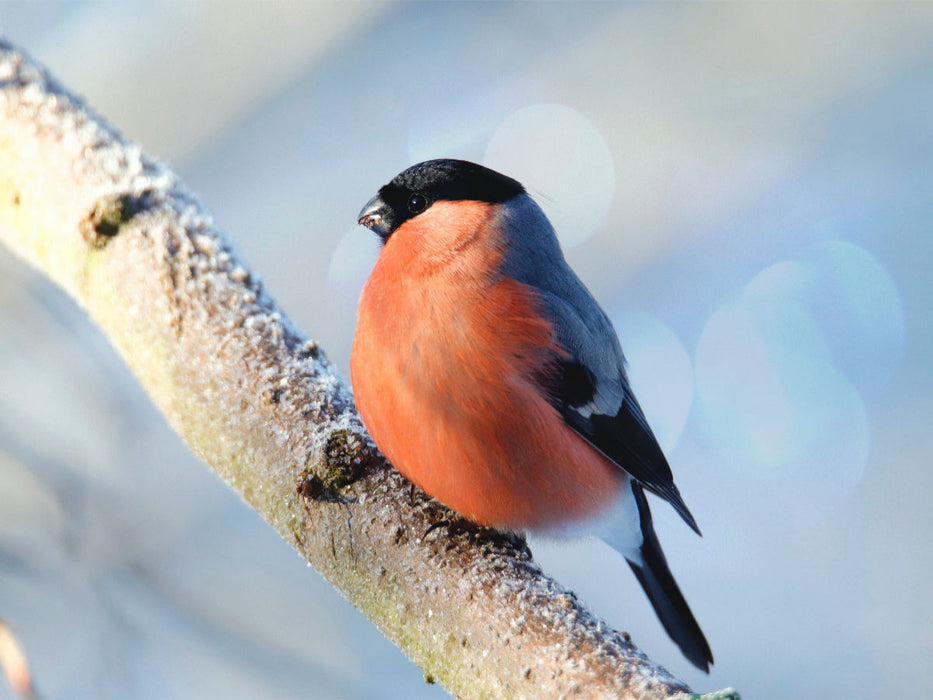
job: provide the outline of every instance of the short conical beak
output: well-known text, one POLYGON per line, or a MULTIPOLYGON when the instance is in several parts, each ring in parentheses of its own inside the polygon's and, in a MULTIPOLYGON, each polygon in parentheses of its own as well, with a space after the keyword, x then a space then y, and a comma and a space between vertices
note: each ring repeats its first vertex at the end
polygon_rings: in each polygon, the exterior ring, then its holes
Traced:
POLYGON ((378 194, 370 199, 360 212, 358 216, 358 223, 374 232, 384 240, 388 238, 392 231, 392 226, 388 218, 389 211, 388 207, 378 194))

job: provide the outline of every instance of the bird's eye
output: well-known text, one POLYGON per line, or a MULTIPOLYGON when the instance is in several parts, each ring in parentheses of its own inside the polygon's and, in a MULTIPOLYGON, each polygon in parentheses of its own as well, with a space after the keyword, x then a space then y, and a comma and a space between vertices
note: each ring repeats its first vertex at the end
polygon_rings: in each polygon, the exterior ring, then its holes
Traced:
POLYGON ((428 201, 426 197, 418 193, 413 193, 408 199, 407 205, 409 210, 412 214, 416 214, 420 213, 426 209, 428 204, 428 201))

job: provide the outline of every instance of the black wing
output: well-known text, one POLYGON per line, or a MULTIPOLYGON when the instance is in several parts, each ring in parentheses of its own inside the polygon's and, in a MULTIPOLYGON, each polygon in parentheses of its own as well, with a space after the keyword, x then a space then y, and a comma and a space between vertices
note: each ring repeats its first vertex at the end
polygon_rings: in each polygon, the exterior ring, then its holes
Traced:
POLYGON ((617 413, 610 416, 593 410, 592 401, 596 393, 596 379, 585 366, 573 360, 558 360, 553 367, 553 372, 543 380, 550 401, 571 428, 609 459, 627 472, 647 489, 668 501, 695 532, 701 534, 696 522, 675 485, 670 467, 633 394, 628 388, 627 382, 623 382, 624 395, 617 413))

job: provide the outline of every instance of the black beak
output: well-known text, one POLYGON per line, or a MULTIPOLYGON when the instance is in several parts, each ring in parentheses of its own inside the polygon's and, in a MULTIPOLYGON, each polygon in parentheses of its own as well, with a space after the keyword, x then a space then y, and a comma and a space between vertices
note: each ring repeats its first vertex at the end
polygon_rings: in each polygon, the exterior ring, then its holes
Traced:
POLYGON ((363 226, 371 230, 378 235, 385 241, 391 234, 394 227, 391 221, 389 205, 387 205, 378 194, 370 199, 360 212, 358 216, 358 223, 363 226))

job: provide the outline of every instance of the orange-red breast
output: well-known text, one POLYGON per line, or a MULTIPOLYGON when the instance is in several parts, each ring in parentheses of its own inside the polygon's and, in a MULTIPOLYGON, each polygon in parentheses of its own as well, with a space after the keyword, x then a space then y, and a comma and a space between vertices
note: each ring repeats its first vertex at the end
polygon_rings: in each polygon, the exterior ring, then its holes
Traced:
POLYGON ((359 214, 359 222, 379 235, 384 244, 361 296, 351 361, 351 374, 357 408, 378 447, 403 474, 429 494, 476 523, 515 531, 571 532, 585 527, 625 556, 669 635, 692 663, 707 672, 713 654, 672 575, 654 531, 645 489, 668 501, 696 533, 700 531, 673 481, 671 470, 631 390, 619 341, 607 316, 565 261, 550 222, 519 182, 475 163, 446 159, 413 165, 386 184, 359 214))

